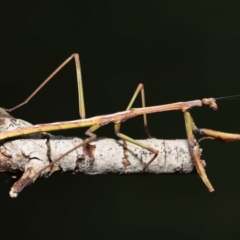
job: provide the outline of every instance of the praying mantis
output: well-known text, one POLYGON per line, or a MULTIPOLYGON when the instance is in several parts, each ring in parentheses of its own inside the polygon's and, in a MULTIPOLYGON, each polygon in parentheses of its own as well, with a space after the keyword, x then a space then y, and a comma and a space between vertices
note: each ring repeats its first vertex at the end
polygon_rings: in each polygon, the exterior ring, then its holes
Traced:
POLYGON ((8 110, 10 112, 28 103, 37 93, 46 84, 68 63, 73 59, 74 59, 76 67, 77 85, 78 83, 79 112, 81 119, 77 120, 35 125, 14 130, 5 131, 0 133, 0 140, 27 135, 35 133, 52 131, 75 128, 89 127, 85 133, 89 137, 80 144, 67 152, 60 157, 54 160, 47 166, 40 170, 30 181, 32 182, 48 168, 52 167, 57 162, 61 160, 65 156, 78 148, 90 143, 97 138, 95 131, 101 127, 109 123, 113 123, 116 136, 123 140, 125 142, 130 142, 150 151, 153 155, 143 167, 144 172, 151 163, 152 163, 159 153, 159 151, 147 145, 143 144, 132 138, 122 133, 120 130, 122 122, 131 118, 141 115, 143 115, 143 119, 144 127, 148 137, 152 138, 148 130, 147 118, 147 114, 166 111, 179 110, 183 112, 189 148, 196 170, 202 180, 210 192, 215 191, 207 176, 204 167, 204 162, 200 158, 200 151, 198 143, 195 138, 194 133, 198 132, 207 136, 213 139, 219 139, 225 141, 231 141, 240 140, 240 135, 236 134, 220 132, 214 130, 197 128, 190 114, 189 110, 194 107, 200 107, 204 105, 214 110, 218 109, 216 102, 219 98, 205 98, 201 100, 196 100, 184 102, 180 102, 156 106, 146 107, 144 86, 141 82, 136 89, 125 111, 123 111, 111 114, 86 118, 82 80, 79 54, 75 53, 68 58, 46 78, 38 88, 24 101, 18 105, 8 110), (140 108, 132 108, 133 104, 139 93, 141 93, 142 107, 140 108))

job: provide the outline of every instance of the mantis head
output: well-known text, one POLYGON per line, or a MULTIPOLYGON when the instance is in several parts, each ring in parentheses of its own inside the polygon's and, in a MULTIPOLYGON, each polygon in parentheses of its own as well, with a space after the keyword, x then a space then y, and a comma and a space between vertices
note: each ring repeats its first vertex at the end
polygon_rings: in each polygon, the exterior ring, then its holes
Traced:
POLYGON ((216 99, 212 98, 204 98, 203 100, 202 98, 202 103, 203 105, 207 105, 214 110, 217 110, 218 108, 217 104, 216 103, 216 99))

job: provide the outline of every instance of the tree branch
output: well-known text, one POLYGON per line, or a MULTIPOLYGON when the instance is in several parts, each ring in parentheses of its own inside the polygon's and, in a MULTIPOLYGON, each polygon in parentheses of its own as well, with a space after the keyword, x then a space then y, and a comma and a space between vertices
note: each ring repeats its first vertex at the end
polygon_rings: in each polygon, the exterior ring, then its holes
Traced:
MULTIPOLYGON (((54 172, 59 170, 63 172, 68 171, 81 172, 87 174, 94 174, 117 173, 121 174, 136 173, 141 173, 145 164, 152 158, 152 153, 147 150, 137 146, 129 142, 125 143, 121 140, 100 138, 72 152, 63 158, 53 166, 48 168, 39 175, 42 176, 49 176, 54 172)), ((68 138, 60 136, 54 136, 48 133, 40 133, 28 135, 13 139, 2 141, 0 145, 0 171, 14 172, 19 170, 23 172, 22 176, 12 187, 10 193, 10 197, 17 197, 18 193, 26 186, 37 179, 40 170, 69 150, 80 144, 83 140, 79 138, 68 138)), ((156 159, 152 162, 146 170, 147 173, 188 173, 193 171, 194 165, 189 150, 187 140, 170 140, 148 139, 144 140, 137 140, 152 147, 160 151, 156 159)), ((15 119, 2 110, 0 110, 0 133, 6 131, 17 129, 32 125, 20 119, 15 119)))

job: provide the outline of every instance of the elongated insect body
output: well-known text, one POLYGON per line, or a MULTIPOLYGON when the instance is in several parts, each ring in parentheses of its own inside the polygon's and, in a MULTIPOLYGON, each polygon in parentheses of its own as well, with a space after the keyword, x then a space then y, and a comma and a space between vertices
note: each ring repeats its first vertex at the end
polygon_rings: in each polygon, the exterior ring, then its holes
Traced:
POLYGON ((115 113, 114 114, 104 115, 88 118, 77 120, 61 122, 50 123, 44 124, 40 124, 29 127, 18 129, 11 131, 7 131, 0 133, 0 140, 8 138, 20 136, 40 132, 61 130, 77 128, 87 127, 95 125, 99 125, 102 126, 111 123, 122 122, 134 117, 145 114, 149 114, 154 113, 166 111, 179 110, 185 111, 189 108, 202 106, 201 101, 199 100, 194 100, 196 101, 182 102, 169 104, 150 107, 138 108, 133 108, 133 109, 115 113))
MULTIPOLYGON (((214 110, 217 110, 216 100, 221 98, 205 98, 201 100, 196 100, 146 107, 145 98, 144 85, 140 83, 134 93, 125 111, 117 112, 116 113, 86 118, 83 92, 83 88, 80 64, 79 55, 75 53, 65 60, 53 73, 49 75, 37 89, 23 102, 8 111, 10 112, 30 101, 36 93, 60 71, 71 59, 75 59, 79 99, 79 110, 81 119, 77 120, 27 126, 15 129, 3 129, 0 133, 0 140, 32 134, 60 130, 76 128, 88 127, 86 134, 89 138, 88 138, 78 145, 50 163, 28 179, 28 182, 34 181, 42 172, 51 167, 65 156, 80 147, 84 147, 97 138, 97 136, 94 132, 99 128, 109 123, 113 123, 115 134, 126 143, 132 143, 149 151, 152 155, 152 156, 143 168, 143 172, 154 161, 159 154, 158 150, 132 138, 120 132, 121 123, 131 118, 141 115, 143 115, 144 128, 149 138, 151 138, 148 128, 147 119, 147 114, 168 111, 179 110, 183 112, 189 148, 194 164, 199 175, 211 193, 214 189, 208 179, 204 169, 205 166, 203 162, 200 158, 199 146, 192 131, 198 131, 210 137, 220 139, 226 141, 231 141, 240 140, 240 135, 224 133, 206 129, 198 129, 195 124, 189 112, 191 108, 196 107, 207 106, 214 110), (142 106, 141 108, 132 108, 133 103, 140 92, 141 92, 142 106)), ((237 97, 236 95, 232 97, 237 97)))

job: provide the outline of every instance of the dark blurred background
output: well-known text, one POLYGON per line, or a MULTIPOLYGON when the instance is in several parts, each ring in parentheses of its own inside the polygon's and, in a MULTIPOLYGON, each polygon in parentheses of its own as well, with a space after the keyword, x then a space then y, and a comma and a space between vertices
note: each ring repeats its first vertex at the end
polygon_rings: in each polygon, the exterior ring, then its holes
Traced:
MULTIPOLYGON (((0 89, 0 105, 9 109, 25 99, 62 61, 75 52, 80 53, 87 117, 121 111, 126 108, 135 89, 141 81, 145 86, 147 106, 151 106, 174 102, 239 94, 240 16, 240 1, 134 1, 83 0, 79 1, 41 1, 3 2, 0 8, 0 50, 1 54, 0 89)), ((203 157, 207 162, 207 173, 216 191, 210 195, 197 174, 181 175, 134 175, 122 176, 114 175, 96 176, 72 175, 71 173, 55 174, 48 179, 42 179, 26 189, 17 199, 11 199, 8 194, 12 183, 5 184, 6 174, 0 174, 1 200, 2 204, 1 217, 1 238, 12 239, 20 236, 26 239, 113 239, 175 239, 179 238, 192 239, 240 239, 239 223, 240 219, 240 191, 239 187, 240 143, 222 143, 215 141, 205 141, 200 145, 204 148, 203 157)), ((34 124, 79 119, 75 66, 73 60, 27 105, 13 112, 15 118, 21 118, 34 124)), ((192 113, 198 126, 232 132, 240 132, 239 119, 240 100, 223 100, 218 102, 220 111, 215 112, 206 108, 193 109, 192 113)), ((152 135, 157 138, 169 139, 186 138, 182 113, 177 111, 149 115, 149 127, 152 135)), ((123 122, 122 132, 136 139, 146 138, 142 123, 142 117, 123 122)), ((98 136, 115 137, 112 123, 97 130, 98 136)), ((84 128, 55 133, 69 136, 84 136, 84 128)), ((141 103, 139 98, 133 106, 140 107, 141 103)))

